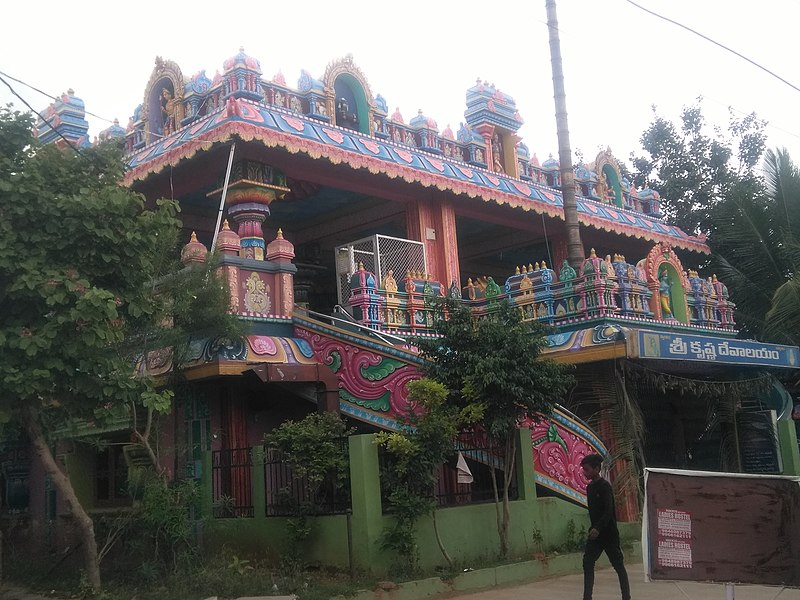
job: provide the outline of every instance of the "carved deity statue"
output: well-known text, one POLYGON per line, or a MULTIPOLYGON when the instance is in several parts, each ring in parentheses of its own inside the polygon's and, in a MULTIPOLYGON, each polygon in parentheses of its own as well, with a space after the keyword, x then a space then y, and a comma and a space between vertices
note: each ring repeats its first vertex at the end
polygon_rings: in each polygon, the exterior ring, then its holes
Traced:
POLYGON ((613 187, 609 184, 608 179, 605 173, 601 173, 601 179, 603 182, 605 189, 605 196, 601 199, 605 202, 613 204, 616 199, 616 195, 613 187))
POLYGON ((177 109, 179 101, 173 98, 172 94, 168 88, 164 87, 161 94, 162 126, 163 135, 168 135, 176 130, 177 113, 177 109))
POLYGON ((357 128, 359 121, 357 114, 351 111, 349 104, 344 97, 339 97, 336 102, 336 121, 337 125, 353 129, 357 128))
POLYGON ((662 318, 668 319, 673 317, 671 301, 671 284, 666 268, 661 273, 659 280, 659 291, 662 313, 662 318))
POLYGON ((503 161, 503 157, 502 148, 499 136, 495 133, 492 138, 492 150, 493 166, 493 170, 498 173, 505 173, 504 169, 502 165, 503 161))

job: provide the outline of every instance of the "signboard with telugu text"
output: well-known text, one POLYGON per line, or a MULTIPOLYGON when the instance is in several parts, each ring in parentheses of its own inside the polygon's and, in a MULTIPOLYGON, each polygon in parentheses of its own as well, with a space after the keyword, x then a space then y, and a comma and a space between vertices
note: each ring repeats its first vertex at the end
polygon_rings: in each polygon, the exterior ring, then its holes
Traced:
POLYGON ((690 334, 638 330, 635 338, 636 344, 631 357, 646 359, 695 361, 771 367, 781 367, 796 368, 800 366, 800 351, 797 347, 763 343, 750 340, 726 339, 715 337, 690 334))

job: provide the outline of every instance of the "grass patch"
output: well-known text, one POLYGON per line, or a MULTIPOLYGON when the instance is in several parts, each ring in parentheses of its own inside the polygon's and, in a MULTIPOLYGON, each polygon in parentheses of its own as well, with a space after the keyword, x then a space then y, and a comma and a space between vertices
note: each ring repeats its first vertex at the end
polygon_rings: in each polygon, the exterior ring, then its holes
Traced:
MULTIPOLYGON (((300 600, 326 600, 334 596, 352 596, 357 590, 374 587, 374 580, 359 579, 351 580, 349 574, 327 569, 287 569, 269 559, 250 556, 244 558, 226 550, 214 555, 194 558, 191 562, 185 561, 175 570, 167 572, 153 564, 143 563, 135 568, 118 569, 112 564, 104 564, 102 570, 104 588, 97 600, 164 600, 195 600, 212 596, 228 599, 244 596, 297 595, 300 600)), ((9 581, 45 596, 57 598, 92 598, 91 594, 82 581, 77 567, 80 555, 63 563, 48 574, 47 570, 58 560, 45 561, 16 558, 7 562, 5 575, 9 581)))

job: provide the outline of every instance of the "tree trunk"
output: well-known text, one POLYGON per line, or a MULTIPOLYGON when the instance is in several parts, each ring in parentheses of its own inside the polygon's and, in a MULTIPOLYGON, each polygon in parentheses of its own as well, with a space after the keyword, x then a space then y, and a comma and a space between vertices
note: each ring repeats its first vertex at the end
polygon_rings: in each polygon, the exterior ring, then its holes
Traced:
POLYGON ((506 540, 503 534, 503 520, 501 512, 501 505, 494 465, 491 461, 491 457, 490 455, 488 464, 490 472, 496 511, 496 521, 500 545, 500 555, 503 559, 507 556, 508 550, 505 544, 506 540))
POLYGON ((92 520, 81 505, 75 493, 70 480, 60 468, 44 435, 35 410, 29 408, 23 412, 24 425, 35 452, 40 461, 46 473, 51 479, 56 489, 66 503, 78 529, 84 551, 86 575, 91 588, 96 592, 100 592, 101 582, 96 539, 92 520))
POLYGON ((452 569, 454 568, 454 563, 452 558, 447 551, 443 543, 438 527, 436 517, 437 511, 435 507, 432 512, 432 517, 433 527, 437 544, 443 556, 447 562, 449 567, 452 569))
POLYGON ((501 543, 501 551, 503 558, 507 558, 509 551, 509 542, 508 538, 509 532, 510 513, 509 506, 509 489, 515 466, 515 454, 514 435, 515 431, 511 431, 506 438, 505 443, 503 462, 504 466, 503 492, 502 505, 502 520, 500 529, 501 543))
POLYGON ((547 15, 556 116, 562 193, 567 240, 568 261, 572 267, 577 269, 582 263, 585 257, 584 250, 580 235, 580 228, 578 219, 574 180, 574 174, 571 157, 566 101, 558 25, 555 0, 546 0, 547 15))

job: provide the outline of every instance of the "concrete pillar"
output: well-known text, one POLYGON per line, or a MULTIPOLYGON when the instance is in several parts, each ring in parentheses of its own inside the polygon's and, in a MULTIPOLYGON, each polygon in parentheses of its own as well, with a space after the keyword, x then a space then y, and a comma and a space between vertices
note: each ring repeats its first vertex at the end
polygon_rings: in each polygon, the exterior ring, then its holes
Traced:
POLYGON ((350 469, 352 508, 351 526, 352 530, 353 566, 357 571, 370 572, 377 562, 376 558, 380 548, 380 540, 383 529, 379 468, 377 447, 374 443, 374 434, 362 434, 349 436, 350 469))
POLYGON ((532 445, 531 432, 529 428, 519 428, 517 432, 516 457, 515 461, 519 495, 519 500, 532 500, 536 499, 535 473, 532 445))

